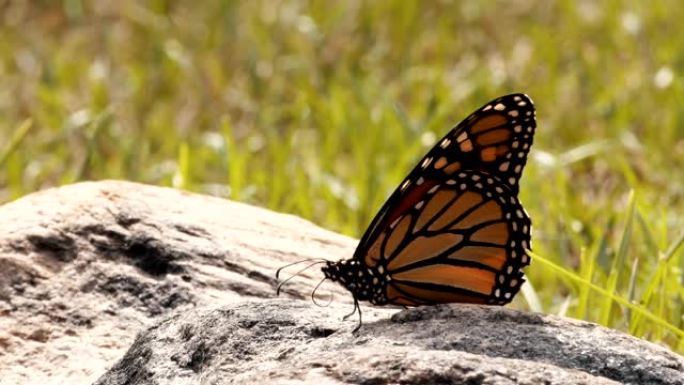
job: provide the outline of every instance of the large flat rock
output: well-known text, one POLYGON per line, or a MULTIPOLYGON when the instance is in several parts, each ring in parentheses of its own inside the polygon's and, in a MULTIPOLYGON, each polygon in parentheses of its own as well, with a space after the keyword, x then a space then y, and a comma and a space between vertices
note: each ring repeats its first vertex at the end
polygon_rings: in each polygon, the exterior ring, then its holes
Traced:
MULTIPOLYGON (((0 376, 0 385, 17 384, 90 384, 123 355, 138 332, 170 312, 257 298, 275 297, 275 270, 286 263, 307 258, 346 258, 354 252, 355 240, 320 228, 300 218, 230 201, 171 189, 116 181, 77 184, 36 193, 0 207, 0 376)), ((318 269, 312 269, 285 287, 284 297, 306 298, 320 278, 318 269)), ((339 289, 337 299, 349 298, 339 289)))
POLYGON ((267 300, 207 309, 194 313, 180 313, 163 321, 141 334, 123 359, 98 381, 96 385, 153 384, 274 384, 297 383, 324 384, 571 384, 684 384, 684 360, 663 348, 594 324, 494 307, 463 305, 425 307, 402 311, 392 316, 366 309, 367 322, 356 335, 350 334, 353 327, 338 320, 350 307, 334 304, 324 309, 318 309, 305 302, 289 300, 267 300))
POLYGON ((332 293, 334 300, 328 307, 314 306, 308 297, 322 276, 317 268, 309 269, 286 286, 281 299, 275 299, 275 269, 285 264, 309 258, 341 259, 351 256, 357 241, 320 228, 299 218, 225 200, 170 189, 123 182, 105 181, 75 184, 34 194, 0 207, 0 384, 170 384, 286 383, 413 384, 461 383, 474 384, 588 384, 615 383, 642 384, 684 384, 684 359, 666 349, 593 324, 494 307, 457 305, 418 308, 409 310, 363 308, 365 325, 357 336, 351 334, 357 318, 341 321, 342 316, 351 310, 350 295, 335 285, 324 285, 318 292, 322 303, 332 293))

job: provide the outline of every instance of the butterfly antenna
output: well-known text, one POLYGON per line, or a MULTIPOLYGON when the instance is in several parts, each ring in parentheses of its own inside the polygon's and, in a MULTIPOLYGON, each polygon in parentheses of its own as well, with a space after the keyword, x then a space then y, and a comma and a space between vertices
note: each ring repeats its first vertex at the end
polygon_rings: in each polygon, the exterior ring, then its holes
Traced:
POLYGON ((278 296, 283 285, 293 278, 297 276, 306 270, 313 266, 317 264, 323 263, 326 261, 324 260, 319 260, 321 261, 314 262, 301 269, 280 283, 279 283, 277 287, 276 294, 278 296))
POLYGON ((312 301, 316 306, 322 307, 326 307, 330 305, 333 299, 334 293, 335 292, 331 292, 328 302, 325 306, 321 305, 315 300, 315 294, 318 289, 325 280, 329 278, 325 277, 316 285, 311 295, 312 301))
POLYGON ((281 267, 276 270, 276 279, 279 279, 280 272, 284 269, 289 267, 295 265, 306 262, 315 261, 326 261, 325 259, 321 258, 312 258, 310 259, 306 259, 291 263, 288 264, 281 267))

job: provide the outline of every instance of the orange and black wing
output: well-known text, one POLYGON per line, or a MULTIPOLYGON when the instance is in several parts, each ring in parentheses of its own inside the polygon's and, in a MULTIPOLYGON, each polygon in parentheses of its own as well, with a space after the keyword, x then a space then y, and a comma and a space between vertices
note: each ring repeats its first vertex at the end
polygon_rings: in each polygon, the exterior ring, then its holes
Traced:
POLYGON ((372 252, 371 248, 380 234, 392 223, 418 202, 426 192, 438 184, 443 184, 453 176, 464 170, 478 171, 486 173, 496 180, 499 186, 510 191, 512 196, 517 195, 519 180, 526 162, 536 126, 534 104, 526 94, 512 94, 495 99, 474 112, 454 128, 432 148, 411 172, 389 198, 375 217, 362 237, 354 256, 358 260, 363 260, 367 254, 372 252))
POLYGON ((418 194, 411 207, 406 209, 375 238, 364 257, 363 263, 368 267, 378 269, 387 276, 386 297, 388 303, 402 305, 415 305, 454 302, 501 304, 509 303, 524 281, 522 269, 530 260, 526 252, 529 247, 531 224, 527 215, 514 194, 501 181, 486 173, 479 171, 462 171, 440 183, 432 183, 430 188, 418 194))

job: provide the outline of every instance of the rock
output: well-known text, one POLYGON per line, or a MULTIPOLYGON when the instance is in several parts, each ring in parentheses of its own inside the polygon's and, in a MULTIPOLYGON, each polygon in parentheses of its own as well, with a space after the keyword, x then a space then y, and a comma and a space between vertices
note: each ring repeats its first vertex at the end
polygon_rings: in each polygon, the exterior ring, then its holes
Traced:
POLYGON ((107 373, 97 381, 96 385, 151 384, 292 384, 296 383, 331 384, 678 384, 684 383, 684 359, 661 347, 594 324, 496 307, 469 305, 434 306, 405 310, 391 316, 375 309, 363 309, 366 322, 357 335, 350 334, 355 323, 339 321, 349 307, 333 303, 327 308, 317 308, 306 302, 289 300, 267 300, 218 307, 197 312, 179 312, 140 334, 125 356, 107 373))
MULTIPOLYGON (((115 363, 132 343, 136 333, 172 311, 186 311, 195 307, 230 303, 248 298, 274 297, 275 269, 287 263, 308 258, 345 259, 353 253, 357 241, 317 227, 299 218, 225 200, 163 188, 124 182, 104 181, 78 184, 36 193, 0 207, 0 359, 0 384, 90 384, 115 363)), ((321 277, 319 269, 311 269, 285 288, 284 295, 304 299, 321 277)), ((340 289, 334 288, 338 299, 348 298, 340 289)))
POLYGON ((357 319, 339 320, 351 310, 350 296, 336 285, 323 285, 317 295, 321 303, 331 293, 336 301, 321 309, 307 298, 322 275, 317 267, 309 269, 286 286, 280 299, 275 299, 275 269, 293 261, 315 258, 348 259, 357 244, 354 240, 319 228, 302 219, 228 201, 169 189, 122 182, 107 181, 78 184, 41 192, 0 207, 0 384, 102 384, 353 383, 580 384, 624 383, 641 384, 684 384, 684 359, 663 348, 593 324, 501 308, 459 305, 418 308, 399 312, 389 308, 362 308, 365 324, 357 336, 351 334, 357 319))

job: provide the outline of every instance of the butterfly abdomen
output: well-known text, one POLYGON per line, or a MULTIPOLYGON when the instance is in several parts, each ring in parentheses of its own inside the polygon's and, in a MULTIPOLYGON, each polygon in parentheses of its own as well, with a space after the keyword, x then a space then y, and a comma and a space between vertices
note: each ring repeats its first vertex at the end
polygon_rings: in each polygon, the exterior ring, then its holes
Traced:
POLYGON ((327 262, 322 270, 326 278, 339 283, 353 294, 355 299, 362 301, 368 301, 375 305, 382 305, 387 303, 386 288, 389 277, 383 269, 363 267, 357 260, 342 260, 337 262, 327 262))

